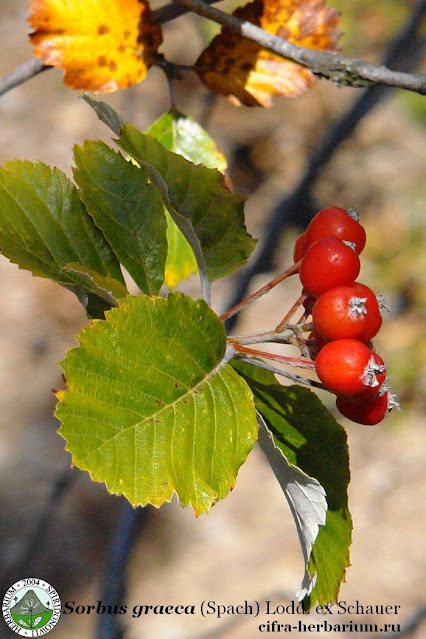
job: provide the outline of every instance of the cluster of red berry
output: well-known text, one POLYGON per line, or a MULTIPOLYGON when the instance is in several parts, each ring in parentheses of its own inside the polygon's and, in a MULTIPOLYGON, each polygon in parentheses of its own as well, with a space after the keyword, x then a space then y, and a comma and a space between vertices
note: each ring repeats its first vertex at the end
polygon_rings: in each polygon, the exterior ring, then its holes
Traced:
POLYGON ((381 302, 369 287, 355 281, 360 271, 360 255, 366 243, 366 234, 355 211, 333 206, 320 211, 297 240, 294 253, 295 262, 301 260, 299 273, 305 295, 304 306, 311 315, 315 329, 308 337, 309 351, 319 377, 326 388, 337 395, 336 405, 341 414, 358 423, 372 425, 379 423, 392 408, 398 405, 388 386, 385 363, 375 351, 371 341, 382 325, 381 302))

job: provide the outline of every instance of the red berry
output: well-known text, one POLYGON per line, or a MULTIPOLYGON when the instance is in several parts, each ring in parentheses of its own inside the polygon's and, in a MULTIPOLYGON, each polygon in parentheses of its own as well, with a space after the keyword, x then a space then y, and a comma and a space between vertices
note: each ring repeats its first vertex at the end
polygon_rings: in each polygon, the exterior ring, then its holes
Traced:
POLYGON ((381 324, 381 317, 377 300, 373 292, 366 285, 355 283, 353 285, 336 287, 325 292, 319 296, 312 309, 312 315, 316 330, 324 337, 329 340, 353 338, 367 343, 378 331, 381 324))
POLYGON ((380 357, 360 341, 352 339, 342 339, 329 342, 318 353, 315 364, 317 374, 322 382, 330 391, 340 395, 353 395, 377 393, 386 376, 385 371, 386 367, 380 357))
POLYGON ((382 421, 389 410, 389 395, 387 391, 382 395, 379 394, 371 398, 351 397, 337 397, 336 402, 336 406, 340 413, 354 422, 366 425, 375 425, 382 421))
POLYGON ((366 322, 362 331, 357 338, 365 343, 369 342, 378 332, 382 324, 382 317, 379 302, 373 291, 368 287, 360 283, 355 282, 354 287, 355 295, 366 300, 364 304, 366 311, 366 322))
POLYGON ((342 286, 330 289, 319 296, 312 309, 312 316, 315 328, 323 337, 329 340, 334 340, 348 338, 356 339, 363 330, 366 322, 366 310, 364 304, 364 299, 356 296, 353 285, 348 286, 342 286))
POLYGON ((311 294, 318 296, 330 289, 339 286, 353 284, 358 275, 360 270, 360 261, 358 256, 353 249, 342 241, 331 237, 327 237, 319 240, 310 246, 302 260, 299 273, 302 284, 307 290, 311 294))
POLYGON ((298 238, 296 241, 294 249, 294 263, 298 262, 301 258, 302 259, 306 251, 306 246, 305 242, 306 232, 303 232, 298 238))
POLYGON ((359 222, 359 217, 353 209, 346 210, 339 207, 329 207, 320 211, 312 220, 307 228, 305 240, 307 247, 311 246, 315 241, 324 237, 334 237, 355 244, 355 249, 358 255, 361 253, 365 246, 366 240, 366 234, 365 230, 359 222))

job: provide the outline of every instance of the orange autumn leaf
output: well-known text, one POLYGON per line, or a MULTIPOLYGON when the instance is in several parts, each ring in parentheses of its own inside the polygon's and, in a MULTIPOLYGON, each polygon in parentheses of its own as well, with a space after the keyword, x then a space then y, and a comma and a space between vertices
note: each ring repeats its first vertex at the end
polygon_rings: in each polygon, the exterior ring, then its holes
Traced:
MULTIPOLYGON (((272 105, 272 96, 282 95, 291 98, 297 97, 310 88, 315 81, 315 77, 310 70, 303 66, 281 57, 240 35, 223 27, 221 32, 200 55, 196 63, 197 72, 203 82, 212 90, 226 96, 237 104, 268 107, 272 105)), ((338 40, 342 34, 338 29, 339 15, 337 11, 324 5, 326 0, 257 0, 232 12, 237 18, 251 22, 272 34, 286 39, 291 43, 309 48, 332 52, 336 50, 338 40)))
POLYGON ((64 83, 71 88, 92 91, 96 93, 107 93, 130 86, 142 81, 153 62, 158 48, 162 41, 161 27, 150 22, 150 8, 147 0, 30 0, 30 12, 29 23, 34 30, 29 37, 35 48, 34 54, 46 64, 63 68, 65 72, 64 83))

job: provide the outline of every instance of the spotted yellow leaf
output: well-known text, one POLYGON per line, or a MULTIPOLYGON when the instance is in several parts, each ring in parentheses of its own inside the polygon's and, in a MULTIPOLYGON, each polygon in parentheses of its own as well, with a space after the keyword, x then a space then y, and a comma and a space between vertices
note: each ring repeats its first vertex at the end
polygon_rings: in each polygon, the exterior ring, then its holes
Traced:
MULTIPOLYGON (((272 97, 282 95, 293 99, 309 89, 315 81, 315 77, 309 69, 291 61, 284 59, 236 33, 223 28, 221 32, 200 55, 196 63, 197 71, 202 81, 212 90, 227 97, 236 104, 268 107, 272 105, 272 97)), ((238 9, 232 14, 238 18, 250 22, 272 34, 283 38, 294 44, 309 48, 332 52, 336 50, 338 40, 342 33, 338 30, 339 13, 332 8, 325 6, 325 0, 256 0, 238 9)))
POLYGON ((64 81, 66 85, 74 89, 88 90, 97 93, 108 93, 141 82, 155 59, 156 52, 162 41, 161 27, 150 22, 150 8, 147 0, 53 0, 30 0, 30 10, 29 23, 34 30, 30 35, 30 40, 35 47, 34 54, 46 64, 62 68, 65 72, 64 81))

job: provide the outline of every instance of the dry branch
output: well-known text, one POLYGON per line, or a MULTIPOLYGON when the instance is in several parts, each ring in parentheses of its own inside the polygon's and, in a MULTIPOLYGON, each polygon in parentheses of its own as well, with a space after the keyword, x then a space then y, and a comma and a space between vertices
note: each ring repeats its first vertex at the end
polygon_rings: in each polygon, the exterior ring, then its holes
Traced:
MULTIPOLYGON (((351 58, 294 45, 279 37, 273 35, 247 21, 242 21, 235 17, 210 6, 215 0, 174 0, 176 1, 152 12, 152 20, 160 24, 171 21, 190 11, 219 23, 232 31, 237 32, 267 49, 283 57, 294 61, 308 68, 316 75, 345 86, 358 87, 377 85, 383 85, 404 89, 426 95, 426 74, 406 73, 392 70, 385 66, 379 66, 351 58)), ((0 78, 0 96, 30 79, 41 72, 51 68, 35 58, 31 58, 0 78)))
POLYGON ((362 87, 372 85, 386 85, 404 89, 426 95, 426 75, 414 73, 413 74, 394 71, 384 66, 379 66, 339 55, 307 48, 292 44, 280 37, 271 34, 250 22, 241 20, 210 6, 202 0, 174 0, 181 5, 199 15, 219 23, 230 30, 236 32, 284 58, 289 59, 308 68, 316 75, 335 82, 342 86, 362 87))

